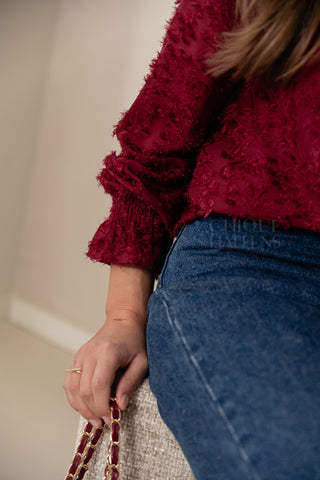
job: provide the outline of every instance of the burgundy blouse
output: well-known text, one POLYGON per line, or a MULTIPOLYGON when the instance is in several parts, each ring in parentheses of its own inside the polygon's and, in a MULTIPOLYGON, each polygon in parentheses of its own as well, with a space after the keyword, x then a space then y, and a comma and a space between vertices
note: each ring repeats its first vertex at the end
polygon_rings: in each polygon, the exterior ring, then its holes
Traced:
POLYGON ((103 221, 89 243, 86 254, 91 260, 109 264, 131 264, 151 270, 158 276, 173 238, 182 226, 202 216, 215 212, 237 217, 274 221, 285 228, 292 226, 320 232, 320 63, 315 63, 304 68, 288 87, 268 86, 258 79, 235 84, 224 77, 215 79, 207 74, 204 60, 209 52, 213 51, 222 32, 234 27, 234 0, 179 0, 168 26, 161 50, 151 64, 149 73, 137 98, 115 127, 114 132, 121 144, 121 153, 111 152, 104 160, 104 165, 97 178, 107 193, 111 194, 113 202, 109 217, 103 221))

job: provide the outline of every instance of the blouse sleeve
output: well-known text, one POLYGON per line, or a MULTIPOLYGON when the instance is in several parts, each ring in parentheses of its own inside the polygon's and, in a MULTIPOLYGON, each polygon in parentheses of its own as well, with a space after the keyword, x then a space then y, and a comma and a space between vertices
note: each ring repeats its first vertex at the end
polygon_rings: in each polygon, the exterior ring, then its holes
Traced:
POLYGON ((204 140, 209 124, 219 112, 228 98, 228 90, 225 80, 215 80, 207 74, 204 60, 207 53, 212 51, 221 33, 232 28, 234 20, 234 0, 181 0, 176 2, 174 14, 168 24, 161 50, 151 64, 149 73, 137 98, 115 127, 114 132, 121 145, 121 153, 111 152, 104 160, 104 166, 96 178, 106 192, 112 195, 112 207, 108 218, 103 221, 89 243, 86 254, 91 260, 109 264, 131 264, 151 270, 158 276, 172 240, 174 224, 181 214, 186 200, 184 195, 194 169, 196 153, 204 140))

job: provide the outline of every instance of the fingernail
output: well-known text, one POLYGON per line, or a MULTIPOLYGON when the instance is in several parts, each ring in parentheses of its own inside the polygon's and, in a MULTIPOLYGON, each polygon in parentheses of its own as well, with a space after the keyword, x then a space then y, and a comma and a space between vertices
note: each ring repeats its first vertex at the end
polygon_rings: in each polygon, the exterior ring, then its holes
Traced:
POLYGON ((125 394, 122 396, 123 408, 124 410, 127 406, 129 401, 129 398, 127 394, 125 394))
POLYGON ((89 420, 89 421, 93 427, 98 428, 99 426, 98 422, 96 420, 92 419, 89 420))
POLYGON ((111 421, 110 417, 102 417, 105 423, 110 426, 111 425, 111 421))

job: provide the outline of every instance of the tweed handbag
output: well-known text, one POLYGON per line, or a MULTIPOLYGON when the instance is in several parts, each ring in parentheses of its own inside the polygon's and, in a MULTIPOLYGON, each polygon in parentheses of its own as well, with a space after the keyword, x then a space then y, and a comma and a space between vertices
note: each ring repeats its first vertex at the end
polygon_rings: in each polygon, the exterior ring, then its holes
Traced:
MULTIPOLYGON (((119 473, 118 477, 122 480, 168 480, 174 479, 185 480, 195 480, 191 470, 175 438, 163 421, 158 411, 156 399, 150 389, 148 376, 146 377, 132 397, 125 411, 121 412, 121 440, 119 444, 119 473)), ((91 458, 83 475, 84 480, 104 480, 110 445, 112 432, 107 424, 102 430, 95 447, 89 451, 90 446, 86 443, 88 453, 91 458)), ((74 449, 77 453, 84 432, 88 424, 84 418, 80 417, 74 449)), ((71 472, 69 467, 67 480, 75 479, 80 480, 71 472)), ((96 441, 94 437, 95 433, 93 428, 90 432, 92 440, 96 441)), ((77 460, 74 467, 80 462, 77 468, 79 473, 81 460, 77 460)), ((77 456, 81 455, 82 447, 77 456)), ((113 473, 115 479, 117 474, 113 473)), ((118 440, 120 440, 120 430, 118 440)))

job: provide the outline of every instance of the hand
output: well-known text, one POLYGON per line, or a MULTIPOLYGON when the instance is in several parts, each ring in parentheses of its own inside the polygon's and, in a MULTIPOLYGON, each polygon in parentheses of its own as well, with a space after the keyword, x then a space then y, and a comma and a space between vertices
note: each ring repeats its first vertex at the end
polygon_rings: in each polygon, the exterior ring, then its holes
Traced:
POLYGON ((71 368, 80 368, 83 372, 82 374, 68 373, 63 385, 70 405, 96 427, 101 426, 101 419, 110 425, 110 408, 109 408, 111 389, 119 369, 125 369, 116 385, 116 397, 121 410, 125 409, 129 399, 145 376, 148 370, 145 340, 145 320, 136 322, 136 318, 131 318, 129 313, 106 321, 103 327, 95 334, 93 338, 81 347, 75 357, 71 368))

